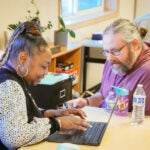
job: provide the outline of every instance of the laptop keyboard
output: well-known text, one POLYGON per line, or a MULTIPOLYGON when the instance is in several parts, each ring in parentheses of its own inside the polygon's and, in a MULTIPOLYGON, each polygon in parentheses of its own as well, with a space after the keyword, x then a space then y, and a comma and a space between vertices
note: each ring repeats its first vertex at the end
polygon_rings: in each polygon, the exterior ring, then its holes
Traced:
POLYGON ((99 145, 102 139, 104 132, 106 128, 107 124, 106 122, 98 122, 88 121, 92 126, 92 128, 88 128, 87 131, 84 132, 79 130, 71 130, 63 132, 57 132, 53 134, 48 137, 48 141, 61 142, 68 142, 76 144, 87 145, 99 145))
POLYGON ((76 131, 74 134, 74 137, 73 135, 72 140, 75 142, 73 143, 82 144, 87 144, 88 146, 88 143, 92 143, 93 144, 98 142, 100 138, 101 134, 104 130, 106 125, 106 123, 100 122, 89 122, 92 126, 92 131, 91 128, 87 129, 87 131, 85 132, 77 130, 76 131))

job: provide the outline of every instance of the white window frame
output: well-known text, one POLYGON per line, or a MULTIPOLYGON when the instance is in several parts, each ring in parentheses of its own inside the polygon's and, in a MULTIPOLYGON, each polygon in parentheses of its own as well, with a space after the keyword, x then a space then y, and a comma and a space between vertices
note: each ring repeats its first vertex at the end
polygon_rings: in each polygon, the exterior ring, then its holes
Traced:
POLYGON ((104 6, 103 3, 104 5, 104 0, 102 0, 102 6, 101 7, 97 7, 85 10, 80 10, 82 11, 78 10, 78 6, 77 8, 78 4, 78 0, 69 0, 70 4, 70 8, 71 12, 70 10, 71 13, 65 16, 62 15, 62 17, 66 20, 77 18, 85 16, 88 14, 93 14, 101 12, 105 11, 104 10, 104 6))
MULTIPOLYGON (((93 9, 87 11, 86 13, 82 12, 81 12, 78 14, 74 16, 68 17, 63 17, 64 20, 67 27, 70 28, 74 29, 77 28, 84 27, 91 24, 95 24, 102 21, 119 16, 119 5, 120 0, 103 0, 103 8, 102 6, 101 10, 96 8, 96 9, 91 10, 93 9)), ((60 16, 61 14, 61 0, 59 0, 60 15, 59 13, 60 16)))

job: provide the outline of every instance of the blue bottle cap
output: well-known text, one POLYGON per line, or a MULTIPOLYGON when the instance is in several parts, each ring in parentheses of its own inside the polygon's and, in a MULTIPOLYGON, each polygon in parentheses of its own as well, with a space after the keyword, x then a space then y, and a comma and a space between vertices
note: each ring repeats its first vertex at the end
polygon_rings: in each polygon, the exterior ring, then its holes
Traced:
POLYGON ((59 144, 57 148, 57 150, 80 150, 79 146, 75 144, 69 143, 61 143, 63 144, 59 144))
POLYGON ((128 90, 124 88, 120 88, 115 86, 111 86, 115 89, 116 95, 123 95, 121 96, 129 95, 129 90, 128 90))

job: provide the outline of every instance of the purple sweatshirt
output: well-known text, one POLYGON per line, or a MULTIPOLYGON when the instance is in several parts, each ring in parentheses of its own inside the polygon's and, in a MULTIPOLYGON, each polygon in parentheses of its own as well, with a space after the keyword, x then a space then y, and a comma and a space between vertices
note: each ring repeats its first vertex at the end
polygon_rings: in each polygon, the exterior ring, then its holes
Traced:
MULTIPOLYGON (((110 86, 114 85, 119 87, 123 87, 128 89, 130 93, 129 96, 129 111, 133 110, 132 109, 132 99, 134 91, 138 83, 143 84, 143 87, 146 93, 146 102, 145 113, 146 115, 150 115, 150 48, 145 45, 144 43, 143 48, 143 49, 141 53, 136 62, 132 68, 128 73, 120 75, 116 74, 114 74, 108 61, 106 61, 103 72, 102 83, 99 91, 103 96, 105 99, 107 96, 109 91, 112 90, 112 87, 110 86)), ((103 107, 104 102, 103 100, 100 104, 100 107, 103 107)))

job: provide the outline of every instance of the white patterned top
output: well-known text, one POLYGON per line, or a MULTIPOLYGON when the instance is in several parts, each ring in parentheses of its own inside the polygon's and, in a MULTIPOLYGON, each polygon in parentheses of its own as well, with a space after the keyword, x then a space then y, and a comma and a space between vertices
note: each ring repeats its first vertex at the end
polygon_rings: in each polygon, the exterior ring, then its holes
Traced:
POLYGON ((7 149, 15 149, 19 147, 24 146, 30 145, 41 141, 47 137, 50 133, 50 130, 51 126, 48 118, 39 118, 35 117, 32 122, 28 123, 27 109, 26 106, 26 98, 24 94, 24 92, 21 86, 15 81, 11 80, 7 80, 6 82, 2 82, 0 85, 0 138, 3 143, 9 148, 7 149))

